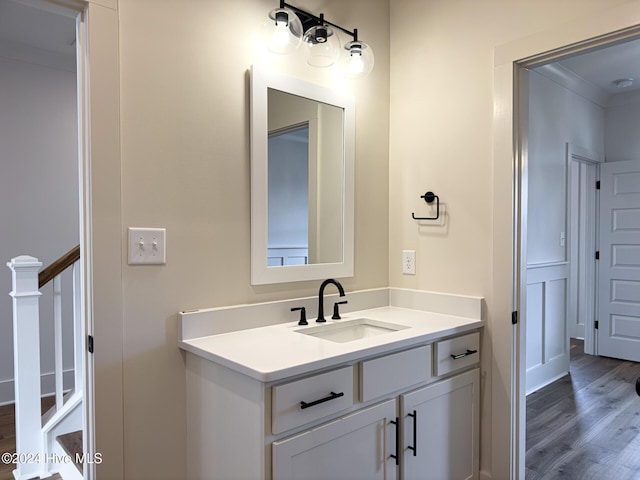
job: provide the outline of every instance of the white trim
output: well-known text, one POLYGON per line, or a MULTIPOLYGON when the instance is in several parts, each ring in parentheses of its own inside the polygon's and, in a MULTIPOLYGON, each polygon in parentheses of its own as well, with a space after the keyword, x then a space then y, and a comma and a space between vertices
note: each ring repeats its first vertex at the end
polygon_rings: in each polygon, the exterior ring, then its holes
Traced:
POLYGON ((548 64, 535 69, 535 71, 576 94, 602 107, 606 107, 612 96, 602 89, 592 84, 565 67, 559 64, 548 64))
POLYGON ((279 74, 254 65, 251 69, 250 103, 251 163, 251 284, 256 285, 313 280, 335 277, 339 278, 352 277, 354 270, 354 196, 355 184, 354 180, 355 164, 355 98, 351 94, 334 90, 295 78, 279 74), (267 88, 272 88, 285 92, 343 108, 344 114, 343 241, 343 261, 334 263, 297 265, 276 267, 268 267, 267 262, 268 241, 267 236, 268 204, 267 134, 268 130, 267 88))
MULTIPOLYGON (((92 253, 92 233, 91 147, 91 100, 88 45, 89 41, 89 12, 93 6, 87 4, 76 18, 76 33, 78 108, 78 137, 80 162, 79 167, 80 186, 79 191, 80 231, 81 237, 80 241, 79 282, 81 290, 78 312, 84 321, 80 322, 79 336, 84 339, 93 331, 93 298, 92 253)), ((82 362, 83 366, 83 400, 81 407, 83 438, 83 451, 90 458, 94 458, 96 451, 95 443, 94 360, 87 348, 83 348, 82 362)), ((83 466, 83 479, 96 479, 96 471, 93 462, 83 466)))
MULTIPOLYGON (((570 233, 574 230, 574 223, 572 217, 574 194, 572 186, 572 166, 574 161, 594 166, 596 170, 593 180, 594 184, 591 193, 592 197, 587 199, 587 212, 586 217, 590 219, 586 226, 586 250, 595 252, 598 221, 597 216, 597 205, 595 185, 595 181, 598 176, 597 164, 604 162, 604 154, 569 143, 567 143, 566 161, 567 165, 567 257, 570 261, 569 288, 568 296, 569 320, 576 318, 578 314, 574 308, 577 304, 579 296, 578 285, 579 266, 574 264, 573 260, 577 260, 579 265, 578 252, 573 251, 577 246, 577 238, 570 233)), ((596 286, 596 272, 597 264, 594 257, 592 268, 586 276, 580 275, 586 282, 585 290, 593 294, 594 303, 587 308, 587 314, 584 324, 584 353, 596 355, 594 323, 596 312, 597 291, 596 286)))

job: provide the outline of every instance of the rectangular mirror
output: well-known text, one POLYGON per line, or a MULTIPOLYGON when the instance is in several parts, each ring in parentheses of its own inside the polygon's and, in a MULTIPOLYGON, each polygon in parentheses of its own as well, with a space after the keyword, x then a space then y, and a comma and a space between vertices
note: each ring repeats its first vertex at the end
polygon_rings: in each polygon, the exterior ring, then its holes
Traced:
POLYGON ((353 276, 353 223, 355 116, 353 95, 254 67, 251 71, 251 280, 253 285, 353 276))

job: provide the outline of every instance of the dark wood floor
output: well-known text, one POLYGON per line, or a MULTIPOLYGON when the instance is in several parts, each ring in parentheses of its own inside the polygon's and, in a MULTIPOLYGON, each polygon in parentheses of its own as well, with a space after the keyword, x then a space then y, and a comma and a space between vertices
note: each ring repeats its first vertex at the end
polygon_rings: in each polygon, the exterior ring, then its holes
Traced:
POLYGON ((570 375, 563 378, 527 397, 527 426, 526 479, 605 480, 640 480, 640 399, 635 392, 635 383, 640 374, 640 363, 622 361, 604 357, 596 357, 584 354, 582 341, 572 340, 570 375))
MULTIPOLYGON (((0 406, 0 454, 8 452, 13 454, 16 450, 15 439, 15 414, 14 405, 0 406)), ((0 480, 14 480, 12 472, 15 468, 15 465, 5 463, 0 461, 0 480)), ((44 413, 52 407, 55 402, 55 397, 44 397, 42 400, 42 412, 44 413)), ((50 476, 48 480, 62 480, 59 475, 50 476)))

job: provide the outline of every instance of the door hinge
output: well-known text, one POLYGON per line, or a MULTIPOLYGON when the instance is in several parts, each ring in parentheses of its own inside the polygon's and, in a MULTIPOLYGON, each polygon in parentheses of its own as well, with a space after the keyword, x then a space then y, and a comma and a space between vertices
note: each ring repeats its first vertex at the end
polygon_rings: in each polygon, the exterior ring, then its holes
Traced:
POLYGON ((596 189, 599 190, 601 189, 601 184, 599 180, 597 181, 596 182, 596 189))
POLYGON ((93 336, 89 335, 88 334, 87 341, 87 346, 89 353, 94 353, 94 341, 93 336))
POLYGON ((598 260, 600 259, 600 253, 601 252, 597 251, 595 253, 595 259, 598 260))
POLYGON ((599 329, 599 321, 597 320, 595 320, 594 324, 594 328, 597 329, 599 329))
POLYGON ((513 325, 517 324, 518 318, 517 311, 513 311, 512 314, 511 321, 512 325, 513 325))

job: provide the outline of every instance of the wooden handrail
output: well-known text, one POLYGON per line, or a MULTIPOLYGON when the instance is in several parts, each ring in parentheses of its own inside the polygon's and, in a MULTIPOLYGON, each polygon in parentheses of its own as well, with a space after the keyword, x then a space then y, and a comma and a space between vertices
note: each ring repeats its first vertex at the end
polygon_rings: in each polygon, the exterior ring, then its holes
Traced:
POLYGON ((66 253, 40 272, 38 276, 39 284, 39 288, 41 288, 54 278, 65 270, 74 263, 80 259, 80 244, 66 253))

